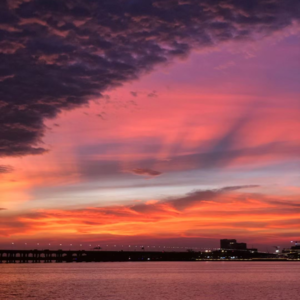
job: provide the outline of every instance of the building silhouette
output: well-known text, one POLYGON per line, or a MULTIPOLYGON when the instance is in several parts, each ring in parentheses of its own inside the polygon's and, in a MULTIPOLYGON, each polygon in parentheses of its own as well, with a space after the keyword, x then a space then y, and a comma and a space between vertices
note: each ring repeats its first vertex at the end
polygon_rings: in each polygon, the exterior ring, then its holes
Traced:
POLYGON ((224 250, 224 249, 237 250, 247 250, 247 244, 245 243, 239 243, 234 239, 221 239, 220 242, 220 248, 224 250))

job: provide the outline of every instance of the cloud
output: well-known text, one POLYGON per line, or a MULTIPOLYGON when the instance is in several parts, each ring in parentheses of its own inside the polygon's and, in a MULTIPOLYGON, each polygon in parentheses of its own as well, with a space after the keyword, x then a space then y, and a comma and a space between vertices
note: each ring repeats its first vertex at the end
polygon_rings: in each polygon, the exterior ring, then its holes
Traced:
POLYGON ((300 209, 300 203, 297 203, 286 200, 268 200, 268 204, 269 203, 273 205, 280 206, 290 207, 294 207, 295 209, 298 208, 300 209))
POLYGON ((130 94, 135 97, 137 97, 138 93, 133 91, 131 91, 130 94))
POLYGON ((284 240, 289 236, 295 240, 299 232, 299 195, 289 196, 275 196, 256 193, 247 193, 243 189, 259 187, 255 185, 242 185, 240 186, 230 186, 217 189, 199 190, 175 197, 122 205, 67 209, 54 209, 14 212, 8 216, 0 217, 0 236, 19 236, 26 234, 28 239, 39 237, 40 240, 45 240, 45 233, 47 233, 47 239, 56 238, 61 236, 72 235, 76 239, 84 233, 86 238, 89 235, 94 237, 108 236, 118 238, 122 236, 127 239, 131 237, 158 238, 168 239, 173 237, 180 238, 183 244, 185 238, 190 237, 201 238, 214 236, 219 237, 229 234, 238 238, 258 240, 265 242, 270 239, 284 240))
POLYGON ((196 0, 184 1, 163 0, 129 1, 125 0, 107 1, 72 1, 17 0, 1 3, 0 22, 1 52, 0 57, 0 156, 13 156, 41 154, 47 151, 42 142, 46 128, 44 124, 45 119, 54 118, 61 112, 83 105, 89 100, 101 98, 106 90, 138 78, 143 73, 151 71, 156 65, 168 63, 175 58, 186 57, 191 49, 212 47, 228 41, 241 41, 271 34, 288 26, 295 20, 300 20, 299 0, 249 1, 200 1, 196 0))
POLYGON ((149 169, 140 168, 136 168, 132 170, 132 173, 138 175, 144 176, 148 176, 153 177, 158 176, 162 174, 161 172, 149 169))
POLYGON ((220 65, 214 68, 217 70, 225 70, 236 65, 236 63, 232 61, 225 63, 220 65))
POLYGON ((13 171, 13 167, 4 165, 0 165, 0 174, 7 173, 9 173, 13 171))
MULTIPOLYGON (((234 142, 237 138, 235 135, 234 138, 224 138, 214 139, 195 148, 191 154, 179 154, 175 145, 171 151, 166 160, 162 160, 153 155, 148 158, 137 158, 133 157, 124 168, 124 161, 117 154, 114 159, 106 160, 103 158, 98 159, 97 153, 107 153, 112 149, 122 149, 119 142, 97 144, 79 147, 79 155, 86 157, 78 163, 78 169, 82 177, 86 180, 95 180, 110 179, 116 181, 126 179, 128 173, 144 176, 150 175, 143 170, 150 170, 168 175, 159 180, 135 183, 135 187, 149 186, 153 183, 155 186, 164 185, 176 185, 180 183, 174 177, 178 179, 186 181, 182 176, 181 171, 188 171, 197 170, 202 171, 204 177, 206 171, 215 170, 224 170, 224 168, 236 168, 244 170, 269 166, 273 166, 282 171, 282 165, 277 165, 279 162, 288 161, 292 162, 298 159, 300 151, 300 144, 292 142, 272 142, 259 145, 242 147, 234 142), (136 166, 142 166, 142 168, 136 168, 136 166)), ((151 153, 157 154, 163 145, 160 140, 150 139, 151 143, 143 138, 139 138, 130 142, 136 153, 143 153, 145 149, 151 153)), ((290 172, 290 168, 294 168, 295 164, 287 164, 286 172, 290 172)), ((197 177, 192 183, 196 183, 197 177)))
POLYGON ((197 168, 204 169, 220 168, 236 166, 247 166, 247 159, 253 163, 253 158, 256 158, 255 164, 259 165, 264 158, 263 164, 267 164, 269 160, 272 161, 276 158, 280 157, 286 159, 297 159, 300 148, 300 144, 288 142, 271 142, 253 147, 249 147, 233 149, 221 149, 214 151, 175 156, 170 158, 171 164, 164 162, 158 163, 158 165, 163 171, 167 166, 165 165, 179 169, 184 169, 197 168), (238 159, 245 159, 239 163, 238 159))
POLYGON ((197 203, 204 201, 211 201, 217 198, 222 194, 248 188, 256 188, 260 186, 258 185, 247 185, 243 186, 234 186, 224 187, 220 189, 193 191, 182 197, 175 198, 167 201, 170 205, 171 203, 176 209, 181 210, 185 209, 197 203))
POLYGON ((152 98, 154 98, 158 97, 157 92, 155 91, 152 92, 147 95, 147 97, 152 98))
POLYGON ((102 119, 103 120, 105 120, 105 116, 104 118, 105 112, 102 112, 102 113, 95 115, 98 117, 102 119))

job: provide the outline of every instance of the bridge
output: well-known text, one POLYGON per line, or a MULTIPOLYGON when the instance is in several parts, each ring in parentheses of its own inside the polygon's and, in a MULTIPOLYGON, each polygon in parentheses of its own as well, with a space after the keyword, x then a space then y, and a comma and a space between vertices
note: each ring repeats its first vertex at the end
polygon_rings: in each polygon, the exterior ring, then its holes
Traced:
POLYGON ((58 263, 67 262, 90 262, 135 261, 195 261, 198 257, 199 253, 193 252, 169 252, 129 251, 103 251, 67 250, 39 250, 36 249, 32 250, 0 250, 0 263, 50 263, 54 262, 58 263))

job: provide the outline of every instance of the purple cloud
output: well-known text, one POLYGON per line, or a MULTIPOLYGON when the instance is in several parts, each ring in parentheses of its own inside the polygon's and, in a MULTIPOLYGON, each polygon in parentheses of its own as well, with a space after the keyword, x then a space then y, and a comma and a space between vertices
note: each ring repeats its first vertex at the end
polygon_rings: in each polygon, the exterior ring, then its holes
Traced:
POLYGON ((192 0, 186 1, 156 0, 134 1, 118 0, 114 1, 74 0, 59 1, 29 0, 5 1, 0 7, 0 89, 0 156, 16 156, 32 154, 41 154, 47 151, 41 144, 46 128, 44 124, 45 119, 54 118, 63 110, 74 108, 86 103, 91 99, 101 98, 106 90, 137 78, 143 73, 151 71, 157 64, 166 63, 177 57, 186 57, 193 48, 211 47, 227 41, 242 41, 258 34, 267 35, 286 27, 300 17, 300 4, 298 0, 248 1, 205 1, 192 0))

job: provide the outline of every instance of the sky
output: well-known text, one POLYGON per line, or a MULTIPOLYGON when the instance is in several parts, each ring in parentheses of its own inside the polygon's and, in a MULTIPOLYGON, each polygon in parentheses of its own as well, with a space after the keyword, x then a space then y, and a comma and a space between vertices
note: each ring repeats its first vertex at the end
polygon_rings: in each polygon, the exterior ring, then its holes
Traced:
POLYGON ((290 247, 290 241, 300 239, 300 50, 300 3, 296 0, 216 0, 212 1, 180 0, 65 0, 7 0, 0 3, 0 243, 2 247, 33 245, 104 245, 122 247, 134 245, 193 247, 218 247, 220 238, 234 238, 265 251, 275 245, 290 247))

